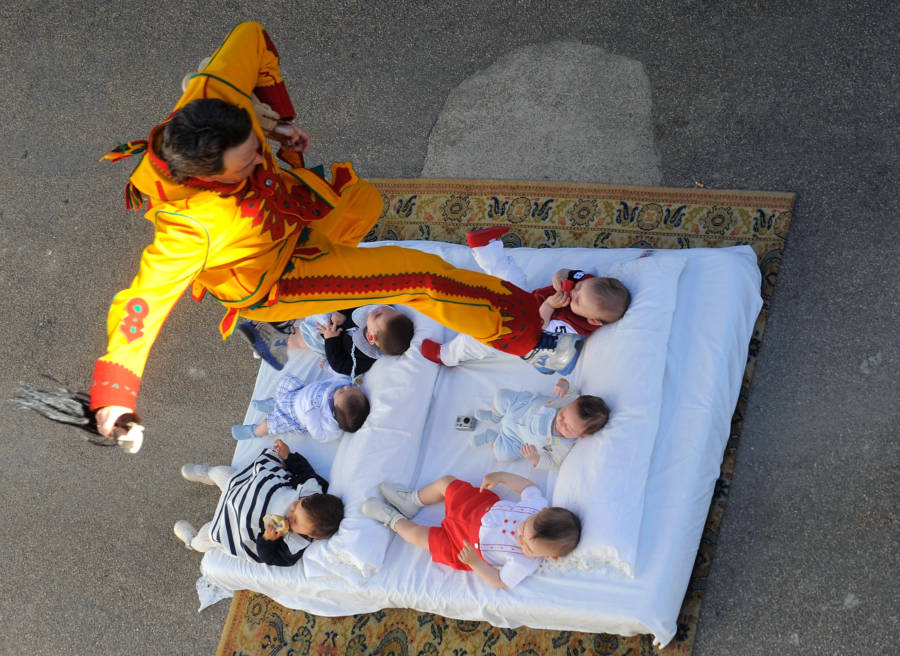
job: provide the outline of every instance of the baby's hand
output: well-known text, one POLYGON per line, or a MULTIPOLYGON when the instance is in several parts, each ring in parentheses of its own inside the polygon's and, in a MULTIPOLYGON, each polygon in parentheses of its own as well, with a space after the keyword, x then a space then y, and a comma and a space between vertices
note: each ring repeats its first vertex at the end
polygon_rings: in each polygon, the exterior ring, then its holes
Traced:
POLYGON ((265 530, 263 534, 263 538, 268 541, 273 541, 278 539, 282 537, 288 532, 286 531, 282 532, 275 528, 274 524, 265 524, 265 530))
POLYGON ((336 326, 342 326, 346 319, 345 315, 339 312, 333 312, 330 316, 332 323, 336 326))
POLYGON ((468 541, 464 541, 464 545, 463 548, 458 555, 458 560, 471 567, 481 560, 478 553, 468 541))
POLYGON ((290 453, 289 447, 280 439, 276 439, 274 443, 273 448, 282 460, 286 460, 286 459, 290 453))
POLYGON ((548 298, 544 301, 553 308, 558 309, 564 307, 569 304, 569 294, 565 291, 560 290, 548 298))
POLYGON ((327 321, 327 326, 317 322, 317 331, 326 339, 332 338, 337 336, 344 330, 335 323, 332 314, 327 321))
POLYGON ((569 270, 567 269, 560 269, 554 273, 552 280, 552 286, 558 291, 564 291, 564 282, 568 280, 569 270))
POLYGON ((482 483, 480 487, 480 491, 493 488, 499 483, 501 482, 501 476, 502 472, 492 472, 485 475, 482 483))
POLYGON ((536 446, 529 444, 525 444, 527 445, 522 446, 520 451, 523 458, 527 459, 531 462, 533 467, 537 467, 539 462, 539 456, 536 446))
POLYGON ((558 382, 555 384, 554 391, 558 397, 562 397, 566 395, 569 391, 570 387, 568 380, 564 378, 560 378, 558 382))

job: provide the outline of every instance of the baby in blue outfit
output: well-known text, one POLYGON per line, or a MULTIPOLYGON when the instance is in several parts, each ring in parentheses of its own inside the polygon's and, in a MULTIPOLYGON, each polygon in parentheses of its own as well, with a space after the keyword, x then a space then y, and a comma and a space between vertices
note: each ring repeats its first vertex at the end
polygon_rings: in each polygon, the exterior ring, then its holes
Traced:
POLYGON ((561 378, 554 387, 556 397, 539 395, 524 391, 501 389, 494 394, 491 410, 476 410, 475 416, 481 421, 492 423, 493 427, 481 431, 472 438, 476 446, 492 443, 495 457, 500 461, 510 461, 522 457, 528 459, 534 467, 545 469, 558 468, 577 440, 590 435, 601 429, 608 420, 610 412, 606 403, 599 397, 570 392, 570 384, 565 378, 561 378))

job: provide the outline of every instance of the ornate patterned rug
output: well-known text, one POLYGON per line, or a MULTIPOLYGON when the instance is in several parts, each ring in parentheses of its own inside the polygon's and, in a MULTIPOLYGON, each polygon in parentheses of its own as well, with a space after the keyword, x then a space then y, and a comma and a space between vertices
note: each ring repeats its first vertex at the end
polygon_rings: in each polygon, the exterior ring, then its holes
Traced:
POLYGON ((234 596, 218 649, 219 656, 296 655, 398 656, 436 654, 499 656, 532 656, 555 654, 619 656, 661 654, 689 655, 693 649, 702 597, 732 476, 747 397, 792 215, 794 195, 785 193, 610 186, 585 184, 471 180, 372 180, 385 197, 382 217, 365 241, 418 239, 464 243, 464 232, 484 225, 509 224, 512 230, 503 238, 507 246, 622 248, 697 248, 748 244, 755 250, 762 272, 763 307, 754 329, 740 397, 732 421, 731 432, 692 575, 679 616, 677 635, 665 649, 655 649, 650 635, 628 637, 526 628, 500 629, 483 622, 459 621, 413 610, 391 609, 363 615, 329 618, 285 608, 262 595, 242 590, 234 596))

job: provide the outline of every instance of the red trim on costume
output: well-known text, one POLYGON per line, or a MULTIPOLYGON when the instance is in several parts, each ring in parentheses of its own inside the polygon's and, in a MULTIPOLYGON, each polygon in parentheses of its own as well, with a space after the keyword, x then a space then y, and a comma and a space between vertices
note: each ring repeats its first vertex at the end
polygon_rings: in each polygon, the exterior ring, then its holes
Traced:
POLYGON ((332 165, 332 181, 331 186, 338 194, 346 187, 357 182, 358 178, 349 163, 336 164, 336 163, 332 165))
POLYGON ((263 30, 262 33, 267 49, 277 57, 279 57, 279 53, 277 49, 269 35, 266 30, 263 30))
POLYGON ((168 118, 167 121, 153 128, 150 133, 148 141, 147 155, 155 168, 171 179, 171 173, 167 163, 156 154, 153 146, 156 142, 159 135, 168 121, 168 118))
POLYGON ((136 400, 142 379, 130 370, 119 364, 102 360, 98 360, 95 365, 93 373, 90 394, 90 410, 112 405, 122 406, 134 410, 136 405, 136 400))
POLYGON ((289 226, 304 226, 313 221, 322 219, 331 211, 331 207, 317 195, 312 193, 305 185, 298 184, 290 188, 286 185, 273 161, 267 155, 266 164, 258 166, 247 180, 246 188, 241 193, 238 203, 242 217, 252 219, 253 226, 260 226, 262 233, 269 232, 276 241, 284 237, 289 226))
POLYGON ((293 251, 294 256, 299 256, 308 259, 320 255, 323 251, 318 247, 312 246, 310 247, 301 247, 295 248, 294 253, 293 251))
POLYGON ((489 343, 493 348, 519 356, 528 354, 538 342, 541 330, 541 323, 538 309, 539 305, 532 294, 505 281, 501 284, 509 291, 505 294, 494 292, 484 287, 465 284, 452 278, 429 272, 409 272, 405 273, 350 277, 328 276, 313 276, 300 279, 279 279, 278 284, 281 298, 289 303, 292 296, 313 299, 318 295, 333 297, 337 295, 352 302, 355 297, 361 300, 374 295, 416 293, 425 290, 434 290, 439 298, 446 299, 450 302, 455 298, 462 302, 482 301, 499 310, 504 318, 503 325, 509 332, 489 343))
POLYGON ((239 308, 229 308, 220 323, 220 332, 224 339, 231 335, 235 327, 239 311, 239 308))
POLYGON ((503 286, 510 290, 512 297, 498 296, 500 300, 507 299, 506 303, 501 302, 499 306, 505 318, 503 324, 510 332, 489 343, 493 348, 515 355, 523 356, 528 354, 538 343, 541 333, 542 322, 540 318, 539 305, 532 294, 513 285, 506 281, 502 281, 503 286))
POLYGON ((191 295, 196 302, 200 302, 206 294, 207 290, 202 284, 195 280, 192 284, 191 295))
POLYGON ((269 105, 279 116, 283 120, 292 120, 297 116, 288 93, 284 82, 282 81, 270 86, 258 86, 254 88, 254 93, 260 101, 269 105))

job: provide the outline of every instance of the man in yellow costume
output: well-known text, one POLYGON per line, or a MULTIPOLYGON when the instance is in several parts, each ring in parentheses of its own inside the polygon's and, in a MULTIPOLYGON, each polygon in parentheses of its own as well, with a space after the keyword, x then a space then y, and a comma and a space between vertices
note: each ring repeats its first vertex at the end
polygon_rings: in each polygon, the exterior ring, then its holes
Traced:
POLYGON ((196 301, 208 292, 228 309, 219 329, 226 338, 241 319, 275 322, 372 303, 405 304, 451 328, 508 353, 523 356, 577 357, 577 349, 548 342, 542 334, 537 301, 531 294, 497 278, 453 267, 436 256, 398 247, 356 248, 381 214, 382 197, 372 185, 358 178, 349 162, 332 164, 331 182, 303 166, 302 154, 308 146, 308 135, 291 123, 296 115, 280 74, 277 50, 262 26, 249 21, 238 25, 200 71, 191 77, 170 118, 152 130, 147 141, 125 143, 107 156, 113 160, 145 152, 126 188, 126 206, 138 210, 146 203, 146 216, 155 226, 155 238, 142 254, 139 271, 130 287, 115 296, 107 319, 108 351, 94 365, 90 400, 101 433, 110 437, 116 418, 135 409, 143 369, 152 345, 174 304, 189 286, 196 301), (266 136, 283 143, 278 155, 292 167, 279 168, 266 136), (258 117, 253 101, 265 103, 272 110, 258 117))

